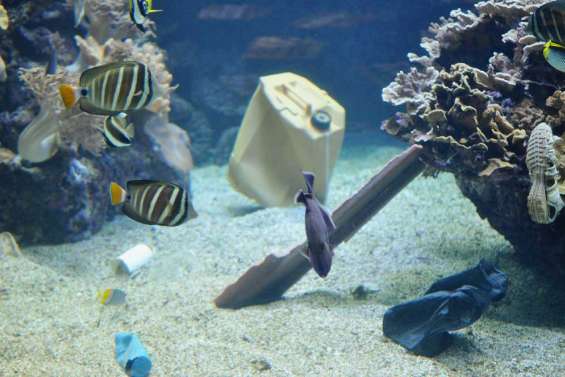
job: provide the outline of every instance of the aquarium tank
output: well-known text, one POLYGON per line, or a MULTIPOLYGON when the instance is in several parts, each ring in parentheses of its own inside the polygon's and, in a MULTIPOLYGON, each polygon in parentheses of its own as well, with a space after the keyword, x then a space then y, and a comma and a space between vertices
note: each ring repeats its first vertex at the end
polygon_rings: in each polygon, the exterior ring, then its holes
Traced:
POLYGON ((565 0, 0 0, 0 377, 248 377, 561 377, 565 373, 565 0))

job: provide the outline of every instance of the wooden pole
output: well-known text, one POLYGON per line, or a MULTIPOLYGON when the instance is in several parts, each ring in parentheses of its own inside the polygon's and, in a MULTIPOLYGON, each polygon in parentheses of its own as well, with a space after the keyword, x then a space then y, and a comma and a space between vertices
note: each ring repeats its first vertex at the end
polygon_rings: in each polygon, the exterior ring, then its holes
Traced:
MULTIPOLYGON (((359 230, 408 184, 422 173, 425 165, 420 158, 423 152, 423 147, 419 145, 413 145, 405 151, 388 162, 385 167, 355 194, 344 202, 333 212, 332 217, 336 225, 336 229, 330 238, 333 248, 347 241, 359 230)), ((304 256, 308 244, 304 242, 283 255, 270 254, 261 262, 253 266, 234 283, 226 288, 214 301, 215 305, 220 308, 238 309, 246 306, 271 302, 281 298, 284 293, 304 276, 311 268, 310 263, 304 256)))

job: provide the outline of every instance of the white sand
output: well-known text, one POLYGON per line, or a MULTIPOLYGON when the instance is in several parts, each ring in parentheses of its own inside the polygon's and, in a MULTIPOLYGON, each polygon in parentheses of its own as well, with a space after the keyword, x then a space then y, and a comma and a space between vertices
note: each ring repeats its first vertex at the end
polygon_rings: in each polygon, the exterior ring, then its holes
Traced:
MULTIPOLYGON (((154 363, 153 376, 179 377, 194 376, 532 376, 565 376, 565 309, 563 292, 556 292, 539 276, 518 264, 508 243, 479 218, 470 202, 463 198, 450 175, 445 174, 436 179, 416 179, 352 240, 338 249, 331 275, 324 281, 311 273, 290 291, 285 301, 234 311, 216 309, 211 301, 228 284, 234 281, 245 269, 271 251, 283 251, 304 240, 303 209, 275 209, 252 211, 253 204, 229 188, 224 167, 208 167, 195 170, 192 179, 199 218, 177 228, 151 228, 122 217, 111 223, 90 240, 70 245, 25 248, 25 258, 0 258, 0 302, 0 377, 124 376, 114 359, 113 333, 120 331, 136 331, 148 350, 154 363), (506 299, 492 308, 471 328, 461 331, 453 347, 435 359, 413 356, 382 336, 382 316, 387 307, 423 293, 435 278, 462 270, 477 263, 480 257, 499 257, 501 268, 511 276, 511 288, 506 299), (157 254, 149 266, 133 280, 115 275, 110 268, 110 260, 141 241, 153 245, 157 254), (121 287, 129 293, 126 307, 105 307, 100 328, 96 327, 101 305, 94 299, 98 288, 121 287), (362 283, 373 291, 364 299, 356 299, 351 292, 362 283)), ((367 145, 347 146, 335 171, 329 206, 334 208, 368 179, 399 149, 382 145, 375 136, 370 136, 367 145)))

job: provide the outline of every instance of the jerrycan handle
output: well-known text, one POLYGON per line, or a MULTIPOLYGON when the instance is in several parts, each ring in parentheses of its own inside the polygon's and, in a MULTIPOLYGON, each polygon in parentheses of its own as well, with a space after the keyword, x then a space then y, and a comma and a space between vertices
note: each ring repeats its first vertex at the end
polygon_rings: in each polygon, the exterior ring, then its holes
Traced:
POLYGON ((308 117, 312 114, 312 105, 308 103, 297 93, 291 87, 286 84, 279 85, 279 90, 289 99, 305 112, 308 117))

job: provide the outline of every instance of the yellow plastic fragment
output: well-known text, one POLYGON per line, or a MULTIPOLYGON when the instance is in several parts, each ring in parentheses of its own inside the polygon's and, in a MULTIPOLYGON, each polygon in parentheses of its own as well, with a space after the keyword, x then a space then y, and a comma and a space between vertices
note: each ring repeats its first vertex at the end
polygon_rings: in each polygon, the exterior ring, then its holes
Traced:
POLYGON ((9 18, 7 10, 6 10, 2 4, 0 4, 0 28, 4 30, 7 30, 9 26, 9 18))

